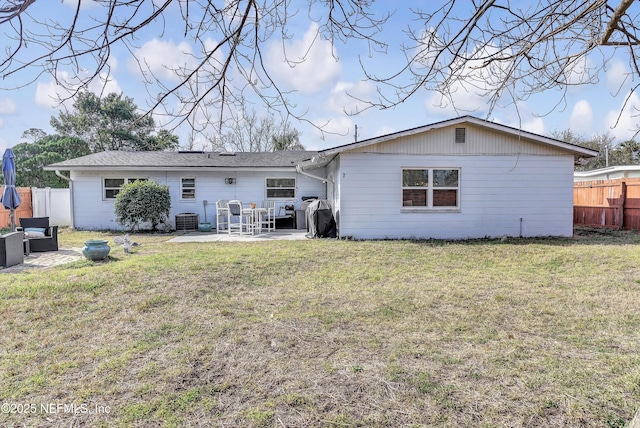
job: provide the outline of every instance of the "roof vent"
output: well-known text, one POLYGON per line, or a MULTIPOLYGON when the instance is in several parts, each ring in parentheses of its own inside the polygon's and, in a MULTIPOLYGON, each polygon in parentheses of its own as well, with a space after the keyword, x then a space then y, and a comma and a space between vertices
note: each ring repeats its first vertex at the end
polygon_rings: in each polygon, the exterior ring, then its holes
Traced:
POLYGON ((203 154, 206 152, 202 151, 183 150, 179 150, 178 153, 181 154, 203 154))
POLYGON ((234 152, 223 152, 219 153, 219 156, 234 156, 237 154, 234 152))
POLYGON ((466 128, 455 128, 455 142, 458 143, 465 143, 466 141, 466 128))

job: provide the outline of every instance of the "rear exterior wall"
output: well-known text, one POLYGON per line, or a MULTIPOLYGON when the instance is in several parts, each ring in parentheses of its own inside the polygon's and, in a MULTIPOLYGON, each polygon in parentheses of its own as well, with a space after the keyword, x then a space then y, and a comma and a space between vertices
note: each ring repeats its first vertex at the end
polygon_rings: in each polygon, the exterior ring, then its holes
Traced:
POLYGON ((334 166, 339 188, 339 235, 344 238, 367 239, 460 239, 511 236, 572 236, 573 216, 573 155, 484 155, 470 156, 361 153, 342 153, 334 166), (453 212, 417 212, 402 208, 402 168, 460 168, 460 209, 453 212))
POLYGON ((266 197, 265 182, 267 178, 296 178, 296 197, 289 199, 276 199, 276 216, 281 205, 293 204, 299 209, 302 196, 311 196, 326 197, 326 186, 321 181, 298 174, 294 171, 176 171, 149 171, 145 172, 123 171, 73 171, 71 177, 73 184, 73 209, 74 227, 83 230, 122 230, 115 217, 115 200, 103 198, 103 178, 146 178, 161 184, 169 186, 172 205, 170 215, 171 225, 175 228, 175 215, 182 213, 195 213, 199 215, 200 222, 204 221, 205 214, 203 201, 207 200, 206 215, 209 222, 216 228, 216 200, 221 199, 231 200, 236 198, 244 203, 256 202, 259 206, 266 197), (195 199, 181 199, 180 186, 182 178, 195 178, 195 199), (234 178, 234 184, 225 184, 225 178, 234 178))

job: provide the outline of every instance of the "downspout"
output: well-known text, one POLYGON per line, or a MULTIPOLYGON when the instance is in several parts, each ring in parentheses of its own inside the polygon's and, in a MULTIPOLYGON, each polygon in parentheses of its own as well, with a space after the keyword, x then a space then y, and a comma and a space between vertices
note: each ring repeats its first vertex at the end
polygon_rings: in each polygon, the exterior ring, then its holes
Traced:
POLYGON ((70 195, 70 212, 71 228, 73 229, 75 228, 74 215, 74 201, 73 184, 73 180, 72 180, 68 177, 64 176, 59 170, 55 170, 55 175, 68 182, 69 183, 70 195))
POLYGON ((302 175, 321 181, 324 183, 333 183, 333 181, 328 179, 329 178, 324 178, 319 176, 313 175, 303 171, 300 165, 296 165, 296 172, 302 175))

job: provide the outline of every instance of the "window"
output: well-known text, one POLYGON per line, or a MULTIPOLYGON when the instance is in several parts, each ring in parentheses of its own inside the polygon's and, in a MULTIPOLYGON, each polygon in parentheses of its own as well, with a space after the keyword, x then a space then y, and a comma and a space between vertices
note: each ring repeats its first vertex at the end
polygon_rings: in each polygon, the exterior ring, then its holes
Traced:
POLYGON ((295 198, 296 188, 296 178, 266 178, 266 198, 295 198))
POLYGON ((195 199, 196 196, 195 191, 195 178, 181 178, 181 199, 184 199, 188 200, 195 199))
POLYGON ((402 203, 403 207, 415 207, 431 209, 450 209, 459 207, 459 169, 413 168, 402 169, 402 203))
POLYGON ((145 178, 103 178, 103 199, 107 200, 111 199, 115 199, 121 188, 125 183, 131 183, 135 181, 143 181, 148 180, 145 178))

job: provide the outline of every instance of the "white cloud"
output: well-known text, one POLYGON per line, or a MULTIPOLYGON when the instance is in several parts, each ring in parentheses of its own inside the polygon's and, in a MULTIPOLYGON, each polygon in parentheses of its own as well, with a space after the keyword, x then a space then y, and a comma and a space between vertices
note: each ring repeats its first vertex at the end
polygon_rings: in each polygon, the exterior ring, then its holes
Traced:
MULTIPOLYGON (((13 114, 17 112, 17 106, 15 102, 11 99, 7 98, 3 99, 0 99, 0 115, 8 115, 13 114)), ((1 127, 1 122, 0 125, 1 127)))
POLYGON ((386 135, 394 133, 399 131, 397 129, 390 126, 384 126, 380 128, 379 128, 375 134, 370 138, 376 138, 374 137, 386 135))
POLYGON ((347 144, 354 141, 354 133, 355 129, 353 120, 349 117, 344 116, 340 117, 335 116, 328 119, 324 119, 318 118, 313 122, 321 125, 325 134, 315 127, 306 129, 310 132, 303 132, 303 138, 300 140, 307 150, 315 150, 347 144), (304 136, 309 135, 309 137, 304 136))
POLYGON ((361 112, 367 108, 368 104, 359 100, 365 100, 370 99, 375 90, 375 86, 370 81, 360 81, 356 83, 338 82, 331 91, 327 100, 327 108, 329 111, 341 114, 345 112, 348 114, 353 114, 361 112))
POLYGON ((154 76, 148 76, 151 81, 154 77, 160 80, 164 80, 177 82, 181 79, 175 70, 187 68, 191 69, 193 65, 194 59, 191 46, 187 42, 182 42, 176 45, 175 43, 170 41, 166 42, 158 39, 152 39, 141 46, 135 53, 135 57, 130 60, 128 64, 129 70, 133 73, 140 73, 142 68, 142 73, 150 73, 154 76))
POLYGON ((545 135, 546 129, 545 120, 541 117, 537 116, 532 112, 527 103, 521 102, 517 104, 517 110, 502 111, 504 116, 491 119, 493 122, 504 124, 513 128, 520 129, 541 135, 545 135))
MULTIPOLYGON (((62 100, 62 105, 70 110, 74 101, 70 97, 72 93, 69 89, 74 89, 72 84, 64 86, 58 84, 53 80, 48 81, 39 81, 36 86, 35 102, 37 106, 49 109, 55 109, 59 108, 62 100)), ((107 78, 106 74, 101 74, 99 78, 92 81, 88 87, 88 91, 98 94, 121 93, 122 91, 117 81, 112 78, 107 78)), ((58 77, 61 81, 68 82, 74 80, 68 72, 59 72, 58 77)))
POLYGON ((535 117, 530 120, 522 122, 522 129, 529 132, 535 133, 539 135, 544 135, 546 131, 544 121, 541 117, 535 117))
POLYGON ((450 79, 449 86, 438 92, 431 92, 424 103, 429 113, 441 115, 444 113, 450 116, 457 116, 471 113, 477 115, 488 111, 492 96, 499 99, 506 76, 507 63, 496 62, 486 65, 483 58, 489 57, 499 50, 495 47, 490 45, 484 45, 471 54, 470 59, 465 61, 450 79))
POLYGON ((285 86, 289 89, 296 90, 302 93, 312 93, 321 91, 341 73, 341 65, 336 59, 332 44, 328 41, 320 38, 318 24, 312 23, 302 39, 292 40, 284 43, 284 53, 282 43, 274 42, 269 46, 266 67, 280 83, 281 86, 285 86))
POLYGON ((592 79, 591 73, 593 72, 593 65, 589 58, 585 56, 578 59, 567 67, 564 72, 566 80, 569 85, 581 85, 588 82, 592 79))
POLYGON ((609 66, 606 71, 606 78, 607 84, 609 89, 614 93, 618 92, 625 82, 631 79, 630 72, 624 62, 617 59, 616 58, 609 66))
POLYGON ((624 141, 633 138, 638 129, 638 125, 640 124, 640 97, 635 93, 630 95, 626 105, 622 106, 617 110, 611 110, 606 114, 605 122, 611 135, 620 141, 624 141))
POLYGON ((593 112, 590 103, 586 100, 580 100, 574 105, 570 119, 569 128, 581 134, 585 133, 585 131, 590 131, 591 126, 593 122, 593 112))
MULTIPOLYGON (((100 4, 94 0, 84 0, 80 3, 82 9, 92 8, 95 7, 100 6, 100 4)), ((75 9, 80 1, 81 0, 62 0, 62 3, 75 9)))

